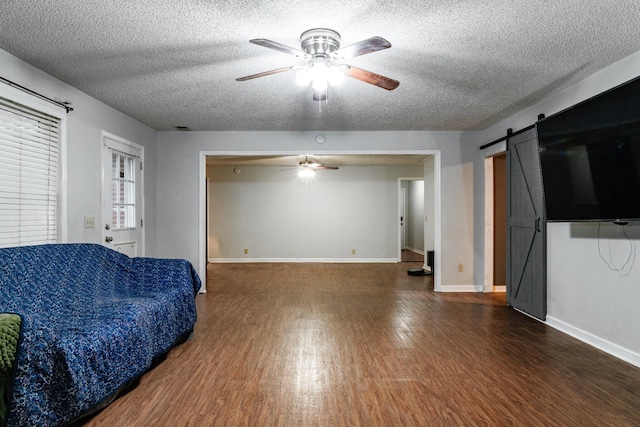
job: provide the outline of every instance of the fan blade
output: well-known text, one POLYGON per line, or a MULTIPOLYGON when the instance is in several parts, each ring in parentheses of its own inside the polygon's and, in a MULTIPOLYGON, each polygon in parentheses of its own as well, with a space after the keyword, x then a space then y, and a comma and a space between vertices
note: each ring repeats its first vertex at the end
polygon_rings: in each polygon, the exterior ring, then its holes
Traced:
POLYGON ((363 55, 377 51, 389 48, 391 47, 391 43, 381 37, 376 36, 353 44, 340 49, 335 52, 335 56, 345 59, 363 55))
POLYGON ((253 39, 249 42, 258 45, 278 51, 283 53, 288 54, 295 56, 301 56, 303 57, 307 55, 303 51, 278 43, 270 40, 264 39, 253 39))
POLYGON ((245 81, 261 77, 279 73, 288 71, 292 69, 293 67, 289 66, 291 67, 286 67, 272 70, 259 73, 239 78, 236 79, 236 81, 245 81))
POLYGON ((319 165, 318 165, 314 167, 314 169, 323 170, 338 170, 339 168, 335 166, 319 165))
POLYGON ((399 86, 399 81, 352 66, 349 67, 345 74, 348 76, 359 80, 382 88, 388 90, 392 90, 399 86))

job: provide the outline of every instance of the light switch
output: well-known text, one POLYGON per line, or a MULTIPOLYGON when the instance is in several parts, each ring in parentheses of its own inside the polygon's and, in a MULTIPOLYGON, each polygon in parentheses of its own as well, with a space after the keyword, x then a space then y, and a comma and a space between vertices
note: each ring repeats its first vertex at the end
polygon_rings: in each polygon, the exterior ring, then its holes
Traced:
POLYGON ((84 228, 86 229, 91 228, 95 228, 95 218, 92 216, 85 216, 84 219, 84 228))

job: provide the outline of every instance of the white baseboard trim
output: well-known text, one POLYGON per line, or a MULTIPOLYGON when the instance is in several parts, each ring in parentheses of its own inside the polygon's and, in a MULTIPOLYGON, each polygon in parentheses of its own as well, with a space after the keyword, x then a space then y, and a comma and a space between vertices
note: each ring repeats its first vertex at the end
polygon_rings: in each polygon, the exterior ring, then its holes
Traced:
POLYGON ((482 289, 473 285, 442 285, 439 292, 482 292, 482 289))
POLYGON ((207 261, 210 263, 398 263, 397 258, 211 258, 207 261))
POLYGON ((424 256, 425 254, 423 250, 418 249, 410 247, 408 247, 404 248, 406 249, 419 254, 424 256))
POLYGON ((575 327, 551 316, 546 316, 546 324, 554 328, 594 347, 635 366, 640 368, 640 354, 636 353, 617 344, 611 342, 585 331, 575 327))

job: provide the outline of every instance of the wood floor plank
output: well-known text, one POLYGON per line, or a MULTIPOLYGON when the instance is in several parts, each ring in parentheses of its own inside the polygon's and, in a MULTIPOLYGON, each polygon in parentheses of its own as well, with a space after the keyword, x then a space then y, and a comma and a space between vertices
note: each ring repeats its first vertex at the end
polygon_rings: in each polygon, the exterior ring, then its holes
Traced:
POLYGON ((399 264, 294 264, 216 264, 208 266, 208 293, 197 297, 198 319, 193 339, 173 349, 162 363, 141 378, 139 385, 83 424, 87 426, 549 426, 640 426, 640 370, 525 316, 505 305, 504 294, 435 294, 431 277, 407 276, 406 269, 421 265, 399 264))

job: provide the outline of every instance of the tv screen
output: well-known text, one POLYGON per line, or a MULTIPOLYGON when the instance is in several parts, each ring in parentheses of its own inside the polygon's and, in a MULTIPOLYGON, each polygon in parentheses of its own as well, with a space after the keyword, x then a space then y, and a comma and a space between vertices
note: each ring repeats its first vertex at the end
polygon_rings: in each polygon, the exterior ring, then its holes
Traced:
POLYGON ((538 122, 537 129, 544 195, 547 221, 623 221, 640 220, 640 77, 538 122))

